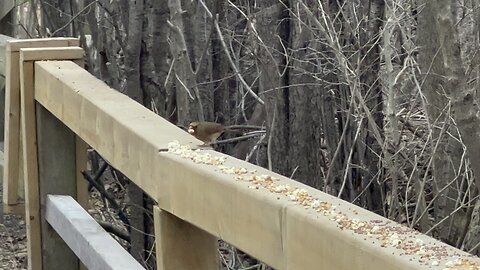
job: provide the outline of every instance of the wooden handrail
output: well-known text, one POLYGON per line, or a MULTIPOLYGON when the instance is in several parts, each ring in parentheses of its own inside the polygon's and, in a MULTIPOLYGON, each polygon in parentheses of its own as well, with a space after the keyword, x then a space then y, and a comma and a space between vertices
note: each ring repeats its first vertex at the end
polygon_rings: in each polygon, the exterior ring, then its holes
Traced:
MULTIPOLYGON (((112 164, 156 200, 160 209, 232 244, 278 269, 444 269, 457 264, 480 266, 480 260, 454 248, 363 209, 292 180, 251 164, 211 150, 190 150, 201 143, 175 126, 124 95, 112 89, 72 62, 66 61, 35 62, 34 69, 35 100, 95 149, 112 164)), ((191 255, 180 252, 171 251, 168 255, 180 260, 191 255)), ((194 238, 190 242, 186 240, 178 250, 185 250, 187 244, 196 242, 194 238)), ((171 232, 172 228, 164 224, 162 233, 171 232)), ((164 241, 161 235, 157 235, 157 241, 164 241)), ((165 247, 160 255, 167 256, 165 247)), ((204 266, 195 269, 209 269, 204 266)))

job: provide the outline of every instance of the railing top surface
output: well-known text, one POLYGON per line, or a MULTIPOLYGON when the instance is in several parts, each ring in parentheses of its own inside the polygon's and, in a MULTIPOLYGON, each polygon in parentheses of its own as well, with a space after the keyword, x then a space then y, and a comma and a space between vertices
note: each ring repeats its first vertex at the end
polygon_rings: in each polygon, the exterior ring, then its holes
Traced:
POLYGON ((325 269, 350 269, 353 264, 359 269, 461 269, 459 265, 471 265, 480 269, 479 260, 408 228, 401 226, 382 217, 297 182, 241 160, 210 150, 194 150, 201 142, 124 95, 110 88, 70 61, 49 61, 35 63, 35 99, 52 113, 157 201, 161 208, 227 241, 279 269, 316 269, 321 266, 325 269))

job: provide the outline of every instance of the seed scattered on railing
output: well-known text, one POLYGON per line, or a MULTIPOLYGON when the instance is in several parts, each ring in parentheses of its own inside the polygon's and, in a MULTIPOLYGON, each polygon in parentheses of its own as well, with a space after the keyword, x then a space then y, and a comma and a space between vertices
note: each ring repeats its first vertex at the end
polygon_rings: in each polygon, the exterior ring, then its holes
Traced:
MULTIPOLYGON (((435 244, 425 244, 423 240, 414 238, 419 232, 410 228, 396 224, 390 225, 391 221, 375 220, 362 220, 354 218, 349 218, 346 214, 336 211, 336 206, 312 196, 306 189, 293 187, 287 184, 280 183, 280 179, 266 174, 256 175, 256 170, 250 170, 240 167, 232 167, 224 165, 228 159, 224 156, 215 156, 200 150, 193 150, 187 145, 181 145, 178 141, 174 141, 168 144, 168 152, 193 161, 198 164, 213 165, 224 174, 232 175, 234 180, 248 182, 248 189, 257 190, 262 189, 267 190, 273 194, 276 194, 275 198, 279 201, 278 195, 282 195, 290 201, 301 206, 306 209, 310 209, 336 223, 337 227, 343 230, 348 230, 360 235, 368 236, 375 239, 380 242, 380 247, 384 247, 390 246, 402 252, 400 255, 414 255, 419 256, 418 262, 428 266, 439 266, 442 260, 445 266, 444 270, 480 270, 480 264, 467 256, 460 256, 460 254, 454 254, 448 253, 446 246, 437 246, 435 244)), ((358 211, 355 209, 350 210, 354 215, 358 215, 358 211)))

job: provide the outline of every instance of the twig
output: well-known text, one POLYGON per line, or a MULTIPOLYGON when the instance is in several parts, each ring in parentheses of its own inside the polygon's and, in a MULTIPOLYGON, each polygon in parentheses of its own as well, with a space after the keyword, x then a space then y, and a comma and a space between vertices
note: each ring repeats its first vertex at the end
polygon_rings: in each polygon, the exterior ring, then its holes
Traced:
POLYGON ((95 0, 86 6, 76 14, 63 26, 57 29, 52 33, 49 35, 50 37, 55 36, 55 34, 69 26, 72 22, 86 10, 90 8, 92 5, 97 3, 98 1, 99 0, 95 0))
MULTIPOLYGON (((337 195, 337 197, 340 197, 342 194, 346 184, 347 180, 348 171, 350 166, 350 164, 353 154, 355 148, 353 147, 351 147, 346 164, 343 180, 341 187, 337 195)), ((357 128, 356 134, 355 134, 353 143, 351 144, 355 144, 358 138, 361 128, 362 130, 363 119, 365 118, 361 118, 357 128)))
POLYGON ((265 127, 261 126, 251 125, 231 125, 224 127, 227 129, 239 129, 256 130, 265 130, 265 127))
POLYGON ((105 188, 94 179, 93 179, 87 172, 83 171, 81 172, 85 179, 97 189, 100 193, 103 196, 107 199, 118 212, 119 219, 123 222, 128 225, 130 225, 130 224, 125 214, 119 204, 118 204, 113 196, 105 190, 105 188))
POLYGON ((175 76, 178 81, 181 85, 186 91, 191 99, 193 100, 195 99, 188 88, 178 76, 175 72, 175 76))
MULTIPOLYGON (((211 29, 209 35, 208 33, 208 38, 206 38, 205 45, 203 49, 199 59, 197 63, 197 69, 193 73, 197 75, 200 70, 202 65, 201 64, 207 53, 209 46, 208 46, 211 40, 211 38, 213 34, 213 29, 211 29)), ((205 3, 201 0, 199 0, 199 1, 204 8, 209 18, 212 18, 212 15, 205 3)))
POLYGON ((221 140, 219 140, 211 144, 214 145, 223 144, 228 143, 240 141, 250 139, 248 138, 256 137, 262 135, 266 133, 265 131, 261 131, 257 132, 254 132, 240 136, 232 138, 221 140))
POLYGON ((268 169, 271 170, 272 170, 272 152, 271 154, 272 146, 273 136, 275 128, 274 129, 275 124, 276 112, 277 108, 276 107, 276 103, 273 105, 275 105, 273 111, 272 123, 270 127, 269 137, 268 138, 267 151, 268 169))
MULTIPOLYGON (((470 205, 465 215, 466 219, 465 223, 462 230, 461 234, 458 239, 456 243, 456 247, 460 249, 464 242, 469 228, 471 223, 473 211, 475 206, 475 203, 474 205, 470 205)), ((478 193, 478 188, 474 187, 473 190, 472 197, 477 197, 478 193)))
MULTIPOLYGON (((437 227, 441 224, 446 220, 453 216, 454 214, 463 208, 465 204, 464 204, 463 204, 452 211, 449 215, 445 217, 434 225, 427 231, 424 234, 428 235, 431 232, 437 227)), ((466 204, 470 204, 476 200, 477 200, 479 196, 478 195, 474 197, 469 201, 466 204)))
POLYGON ((130 237, 129 233, 125 230, 108 222, 99 220, 96 220, 99 225, 108 232, 113 234, 118 237, 130 243, 130 237))
POLYGON ((261 144, 264 140, 266 136, 266 132, 257 142, 253 147, 252 149, 247 155, 245 159, 245 161, 249 162, 250 159, 261 144))
POLYGON ((332 181, 332 174, 333 174, 336 167, 336 164, 338 161, 341 149, 343 148, 343 144, 345 140, 345 138, 347 134, 347 130, 349 130, 348 126, 350 125, 350 120, 352 116, 353 115, 351 110, 353 102, 353 96, 351 100, 350 99, 349 109, 342 133, 338 141, 338 144, 336 148, 332 158, 331 157, 330 165, 328 169, 323 191, 326 192, 328 188, 332 181))
POLYGON ((299 168, 301 166, 297 165, 292 172, 289 178, 293 179, 294 176, 296 172, 299 168))
POLYGON ((235 74, 239 80, 244 86, 247 90, 250 95, 261 104, 264 105, 265 103, 251 88, 246 82, 236 66, 231 56, 227 46, 225 42, 220 28, 218 22, 218 13, 217 15, 214 24, 219 37, 221 43, 232 69, 234 70, 235 74))

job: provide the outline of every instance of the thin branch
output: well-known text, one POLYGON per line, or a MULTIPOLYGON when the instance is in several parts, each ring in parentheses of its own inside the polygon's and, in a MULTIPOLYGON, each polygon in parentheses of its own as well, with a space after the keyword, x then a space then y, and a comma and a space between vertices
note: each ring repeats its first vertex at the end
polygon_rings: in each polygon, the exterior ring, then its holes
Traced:
POLYGON ((235 74, 239 80, 244 86, 252 97, 261 104, 264 105, 265 103, 251 88, 244 79, 242 75, 241 75, 232 58, 225 42, 220 28, 218 22, 218 13, 217 15, 214 24, 221 43, 231 67, 234 71, 235 74))
POLYGON ((104 221, 96 220, 99 225, 108 232, 113 234, 118 237, 130 243, 130 236, 128 232, 128 231, 125 230, 108 222, 104 221))
POLYGON ((51 37, 55 36, 55 34, 61 31, 67 27, 72 23, 73 23, 75 19, 79 16, 86 10, 90 8, 93 4, 97 4, 98 2, 98 0, 95 0, 86 6, 76 14, 63 26, 57 29, 52 33, 48 36, 51 37))
POLYGON ((261 132, 254 132, 240 136, 223 140, 219 140, 215 142, 212 143, 212 145, 215 145, 228 143, 240 141, 246 140, 251 138, 260 136, 266 133, 263 131, 261 132))

